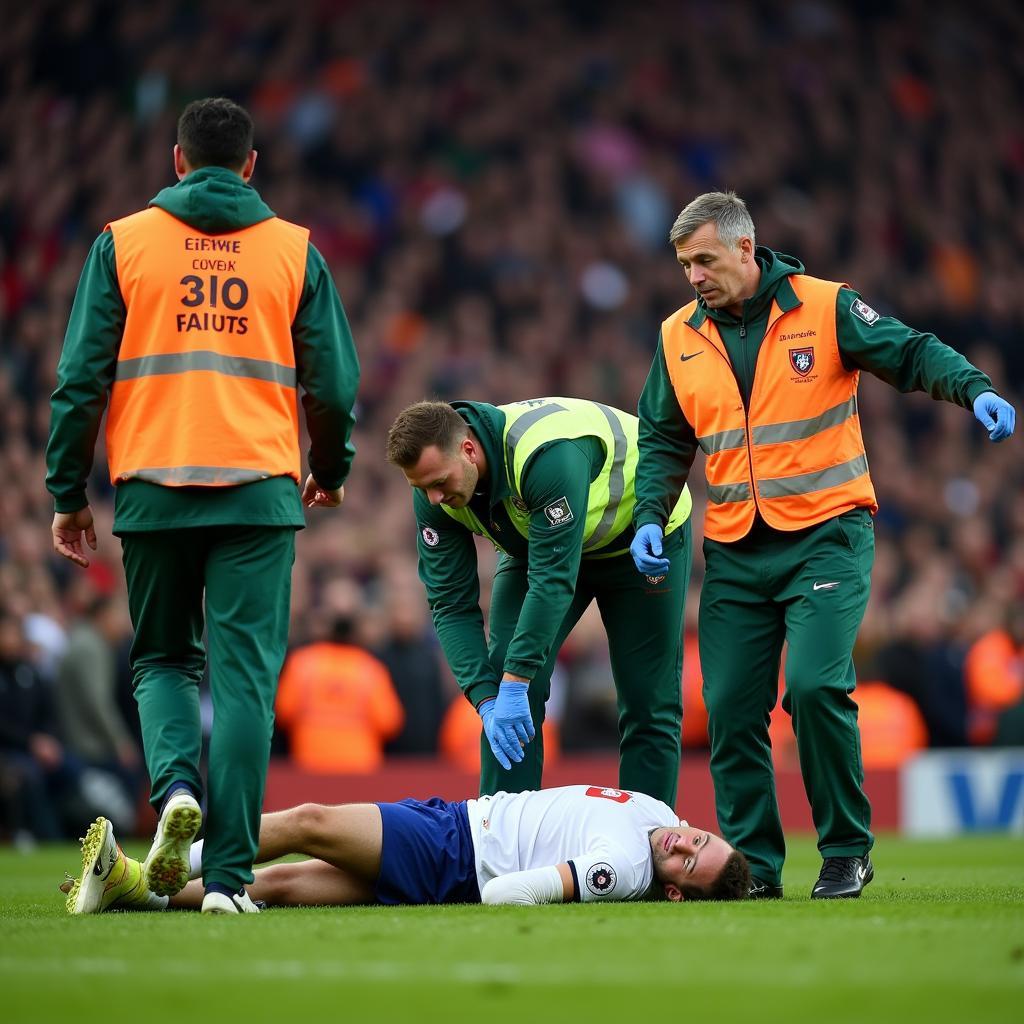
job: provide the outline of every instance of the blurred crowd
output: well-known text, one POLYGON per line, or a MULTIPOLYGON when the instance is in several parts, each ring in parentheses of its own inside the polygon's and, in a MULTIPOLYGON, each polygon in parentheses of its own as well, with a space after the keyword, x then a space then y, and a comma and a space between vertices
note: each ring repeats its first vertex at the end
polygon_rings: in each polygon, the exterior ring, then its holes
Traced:
MULTIPOLYGON (((354 465, 341 514, 313 511, 297 542, 291 639, 306 668, 286 665, 277 752, 316 758, 319 741, 303 739, 302 707, 335 701, 339 725, 370 736, 357 770, 373 770, 385 751, 475 757, 475 733, 440 656, 417 576, 408 484, 382 457, 385 430, 400 407, 427 396, 504 401, 566 393, 634 410, 656 345, 659 322, 691 296, 665 238, 677 211, 698 192, 731 187, 747 199, 762 244, 800 257, 813 275, 850 282, 874 308, 937 335, 969 356, 1020 411, 1024 394, 1024 116, 1024 10, 998 0, 793 3, 397 0, 384 5, 352 0, 151 0, 150 4, 47 0, 5 9, 0 44, 0 619, 0 830, 25 840, 62 834, 91 801, 107 807, 116 789, 129 816, 143 782, 125 655, 131 639, 101 443, 90 488, 101 544, 85 574, 49 554, 50 499, 43 485, 49 394, 78 274, 91 242, 107 221, 136 210, 171 181, 176 116, 189 99, 224 93, 248 106, 257 124, 255 185, 278 215, 310 226, 342 293, 363 365, 354 465)), ((857 647, 858 674, 907 696, 930 745, 1020 741, 1024 666, 1024 467, 1019 438, 994 447, 969 412, 862 380, 861 417, 880 505, 873 595, 857 647)), ((600 622, 589 614, 565 647, 551 708, 562 750, 615 748, 615 697, 600 622)), ((687 750, 702 747, 699 661, 687 642, 687 750)), ((702 568, 698 542, 687 633, 694 628, 702 568)), ((480 549, 484 603, 494 555, 480 549)), ((696 535, 703 506, 698 465, 694 473, 696 535)))

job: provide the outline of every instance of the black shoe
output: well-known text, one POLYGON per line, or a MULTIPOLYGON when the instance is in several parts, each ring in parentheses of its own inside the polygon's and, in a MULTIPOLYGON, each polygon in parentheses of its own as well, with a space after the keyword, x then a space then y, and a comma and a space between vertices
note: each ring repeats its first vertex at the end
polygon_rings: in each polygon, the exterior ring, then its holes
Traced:
POLYGON ((858 898, 863 889, 873 878, 873 867, 868 854, 863 857, 826 857, 818 879, 811 893, 811 898, 823 899, 838 898, 858 898))
POLYGON ((753 899, 783 899, 783 886, 768 884, 756 878, 752 878, 748 894, 748 898, 753 899))

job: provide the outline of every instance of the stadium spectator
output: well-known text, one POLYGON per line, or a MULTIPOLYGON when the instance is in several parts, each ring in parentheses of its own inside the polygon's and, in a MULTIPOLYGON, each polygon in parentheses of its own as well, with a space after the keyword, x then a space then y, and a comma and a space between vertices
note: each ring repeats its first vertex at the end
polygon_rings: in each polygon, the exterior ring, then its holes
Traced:
POLYGON ((852 652, 870 589, 875 543, 871 516, 877 510, 857 408, 858 375, 866 370, 903 392, 921 391, 973 411, 994 443, 1010 437, 1014 431, 1015 409, 992 390, 992 381, 952 348, 870 308, 850 287, 809 277, 797 259, 755 244, 755 228, 744 202, 732 192, 699 195, 680 212, 668 236, 696 298, 663 322, 655 359, 639 403, 640 428, 633 552, 638 571, 648 577, 670 571, 671 557, 662 552, 662 532, 699 448, 706 454, 705 571, 700 600, 699 641, 718 820, 726 837, 748 856, 755 879, 753 894, 780 897, 785 846, 774 789, 768 716, 774 706, 782 647, 786 644, 784 708, 790 712, 823 864, 811 898, 856 897, 872 878, 870 808, 863 786, 852 652))
MULTIPOLYGON (((749 888, 749 870, 744 858, 719 837, 681 821, 670 807, 643 794, 589 786, 572 786, 536 792, 506 793, 453 803, 439 799, 333 806, 309 804, 262 816, 258 860, 269 861, 293 853, 303 853, 314 859, 260 869, 249 892, 269 905, 435 904, 446 903, 527 904, 653 900, 743 899, 749 888)), ((147 891, 139 863, 125 856, 116 843, 110 823, 101 817, 91 826, 83 842, 81 879, 67 884, 69 914, 85 914, 117 909, 157 909, 168 901, 147 891)), ((246 892, 210 906, 197 880, 172 900, 171 906, 221 913, 256 912, 258 908, 246 892)), ((193 879, 202 876, 202 842, 192 847, 193 879)))
POLYGON ((683 612, 690 567, 689 493, 684 487, 666 517, 666 546, 673 552, 673 570, 637 581, 628 556, 636 446, 636 418, 598 403, 561 398, 527 400, 499 407, 479 402, 420 402, 401 412, 387 433, 387 460, 401 469, 412 487, 421 574, 443 650, 461 688, 482 719, 481 793, 540 788, 544 754, 542 728, 553 668, 561 645, 590 603, 597 601, 608 635, 619 706, 620 784, 673 804, 678 786, 683 612), (483 536, 502 552, 492 587, 488 635, 483 631, 474 535, 483 536))
POLYGON ((2 830, 18 840, 57 840, 66 837, 64 822, 74 822, 87 808, 83 805, 81 791, 81 765, 66 749, 59 736, 52 684, 43 679, 27 657, 23 625, 17 616, 0 610, 0 808, 3 812, 2 830))
POLYGON ((388 672, 404 712, 404 723, 398 734, 388 741, 385 747, 386 754, 429 755, 437 752, 440 728, 445 702, 444 682, 441 669, 439 647, 428 617, 422 595, 413 589, 410 580, 407 585, 390 587, 384 599, 383 622, 384 636, 374 652, 388 672))
POLYGON ((380 768, 385 743, 399 733, 406 717, 387 668, 379 659, 353 642, 353 618, 341 615, 334 620, 328 638, 294 650, 287 656, 278 689, 275 716, 288 738, 291 757, 300 768, 317 773, 370 773, 380 768))
POLYGON ((985 744, 992 742, 995 736, 1000 717, 1008 710, 1024 702, 1024 607, 1017 602, 1008 609, 1003 626, 979 637, 967 652, 965 667, 970 737, 974 743, 985 744))
POLYGON ((172 160, 179 184, 161 191, 142 212, 111 222, 94 243, 85 264, 60 358, 47 454, 47 486, 55 500, 53 550, 80 567, 89 568, 84 545, 96 549, 97 539, 86 490, 93 449, 109 393, 106 440, 110 479, 116 490, 114 531, 120 538, 135 636, 131 661, 158 830, 146 862, 147 883, 158 893, 176 892, 188 877, 182 851, 201 824, 199 684, 207 657, 202 643, 204 612, 211 653, 210 687, 215 711, 208 767, 207 887, 211 896, 229 897, 250 880, 272 732, 274 692, 287 645, 288 609, 296 530, 304 525, 302 508, 339 506, 353 453, 349 440, 359 368, 345 316, 330 275, 304 229, 277 218, 249 183, 256 161, 250 114, 228 99, 206 99, 187 105, 180 119, 172 160), (301 383, 310 439, 309 474, 302 495, 296 388, 301 383))

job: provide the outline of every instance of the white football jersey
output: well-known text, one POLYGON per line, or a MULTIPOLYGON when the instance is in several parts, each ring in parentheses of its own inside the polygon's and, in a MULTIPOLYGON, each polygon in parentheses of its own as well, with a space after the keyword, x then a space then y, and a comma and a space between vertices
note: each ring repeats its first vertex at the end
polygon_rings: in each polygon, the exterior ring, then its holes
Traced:
POLYGON ((502 792, 466 802, 475 848, 476 868, 480 890, 490 879, 511 873, 568 863, 575 877, 581 901, 617 901, 638 900, 649 896, 654 878, 649 833, 659 826, 675 827, 681 821, 668 805, 643 794, 601 787, 580 785, 514 794, 502 792))

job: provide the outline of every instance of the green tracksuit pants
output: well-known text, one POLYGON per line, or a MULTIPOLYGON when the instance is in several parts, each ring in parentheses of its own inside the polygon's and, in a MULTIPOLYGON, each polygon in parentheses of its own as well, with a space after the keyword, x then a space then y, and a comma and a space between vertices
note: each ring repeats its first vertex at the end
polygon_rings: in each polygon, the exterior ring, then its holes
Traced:
MULTIPOLYGON (((691 528, 688 521, 665 540, 664 553, 672 562, 668 576, 654 584, 638 573, 628 552, 608 559, 582 560, 574 596, 555 637, 549 660, 530 682, 529 699, 537 736, 524 748, 524 760, 507 771, 496 761, 485 736, 481 735, 481 795, 502 791, 516 792, 541 788, 544 751, 542 731, 551 677, 559 649, 592 600, 596 601, 607 632, 612 670, 617 692, 620 765, 618 785, 624 789, 643 792, 674 806, 678 783, 680 754, 683 615, 691 565, 691 528)), ((507 648, 515 632, 528 584, 527 561, 502 555, 496 573, 491 596, 489 656, 496 675, 501 677, 507 648)))
POLYGON ((862 856, 871 848, 870 807, 865 795, 856 705, 850 696, 857 682, 851 652, 867 604, 874 551, 873 527, 868 512, 858 509, 809 529, 787 534, 760 527, 741 541, 727 544, 705 540, 706 573, 702 586, 699 617, 699 645, 711 745, 711 767, 719 826, 723 836, 749 859, 754 877, 770 884, 779 884, 786 849, 777 804, 769 732, 769 716, 777 701, 780 657, 787 643, 783 707, 792 717, 803 779, 823 856, 862 856))
POLYGON ((291 568, 294 558, 295 530, 289 527, 211 526, 170 531, 127 533, 121 537, 131 616, 136 633, 131 652, 132 680, 139 710, 153 806, 158 809, 170 784, 181 781, 202 794, 199 684, 205 672, 204 615, 210 656, 210 686, 214 715, 209 754, 203 873, 205 883, 216 882, 237 889, 253 880, 252 866, 256 851, 273 723, 274 698, 288 637, 291 568))

